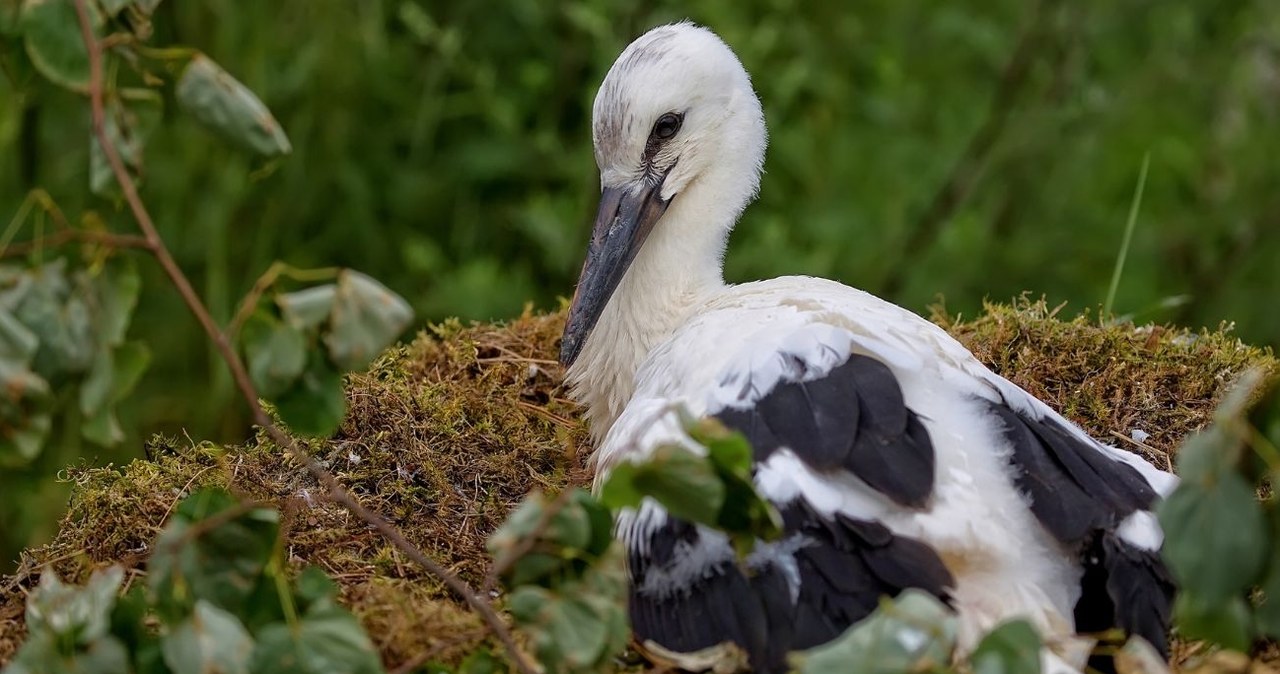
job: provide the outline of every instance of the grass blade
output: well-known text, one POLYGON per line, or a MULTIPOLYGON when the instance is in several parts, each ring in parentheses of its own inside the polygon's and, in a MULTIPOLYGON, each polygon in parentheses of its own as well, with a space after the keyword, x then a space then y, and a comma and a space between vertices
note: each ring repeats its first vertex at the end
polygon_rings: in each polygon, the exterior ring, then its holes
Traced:
POLYGON ((1112 309, 1115 297, 1126 260, 1142 199, 1149 167, 1150 154, 1149 150, 1144 156, 1133 198, 1131 202, 1126 225, 1121 245, 1113 271, 1108 291, 1102 309, 1100 318, 1106 320, 1112 318, 1112 309))

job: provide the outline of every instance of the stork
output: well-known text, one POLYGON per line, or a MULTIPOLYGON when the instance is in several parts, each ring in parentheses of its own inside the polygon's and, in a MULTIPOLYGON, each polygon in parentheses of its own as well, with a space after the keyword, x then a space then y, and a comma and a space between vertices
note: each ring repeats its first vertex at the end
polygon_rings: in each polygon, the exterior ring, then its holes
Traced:
POLYGON ((1078 671, 1084 662, 1070 647, 1074 634, 1117 627, 1146 638, 1164 655, 1173 585, 1158 553, 1163 537, 1151 509, 1177 480, 1133 454, 1099 443, 1033 396, 986 368, 941 328, 894 304, 831 280, 794 276, 735 285, 724 282, 721 263, 730 231, 758 188, 767 138, 762 109, 747 73, 729 47, 710 31, 686 22, 654 28, 626 47, 604 78, 593 107, 593 142, 603 190, 587 254, 568 316, 560 354, 573 395, 583 403, 596 450, 597 486, 618 462, 641 460, 656 448, 674 442, 701 449, 684 431, 677 410, 718 420, 744 434, 753 447, 755 485, 781 512, 785 533, 779 541, 762 542, 740 563, 723 533, 670 516, 654 501, 620 514, 616 530, 628 553, 631 621, 637 640, 686 668, 710 667, 706 655, 731 645, 756 671, 783 671, 786 653, 826 643, 872 611, 881 597, 915 587, 947 601, 959 615, 959 650, 971 649, 985 632, 1006 619, 1027 618, 1055 648, 1041 659, 1059 671, 1078 671))

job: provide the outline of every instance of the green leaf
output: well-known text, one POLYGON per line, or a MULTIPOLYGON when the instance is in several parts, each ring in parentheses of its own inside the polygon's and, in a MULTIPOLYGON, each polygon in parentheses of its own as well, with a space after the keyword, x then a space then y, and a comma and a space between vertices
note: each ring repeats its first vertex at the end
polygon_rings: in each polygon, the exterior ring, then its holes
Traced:
POLYGON ((335 371, 318 354, 312 354, 306 369, 290 388, 281 394, 273 401, 280 418, 290 429, 298 434, 315 437, 328 437, 335 433, 346 413, 346 401, 341 374, 335 371))
POLYGON ((41 451, 52 427, 52 416, 50 410, 43 406, 48 404, 48 387, 41 378, 28 372, 16 374, 8 370, 5 363, 0 362, 0 381, 6 382, 7 390, 10 395, 20 388, 26 395, 38 396, 35 402, 28 403, 18 410, 16 418, 12 417, 13 409, 3 409, 3 415, 10 423, 0 430, 0 465, 23 465, 34 459, 41 451))
POLYGON ((94 278, 99 304, 98 329, 103 343, 113 346, 118 346, 123 343, 137 302, 141 285, 141 280, 136 264, 130 260, 111 264, 101 273, 94 278))
POLYGON ((5 672, 29 672, 36 674, 124 674, 130 673, 128 653, 124 645, 110 634, 118 589, 123 579, 123 570, 114 566, 94 573, 85 587, 65 586, 50 569, 44 572, 40 585, 28 600, 26 611, 26 622, 29 633, 24 645, 5 672))
POLYGON ((1231 650, 1244 651, 1248 649, 1253 632, 1249 608, 1243 597, 1237 596, 1218 602, 1209 602, 1191 592, 1180 592, 1175 600, 1174 611, 1174 621, 1182 637, 1190 639, 1202 639, 1231 650))
POLYGON ((581 505, 572 501, 564 507, 560 508, 550 520, 545 533, 545 537, 562 547, 577 550, 585 548, 591 539, 591 519, 581 505))
POLYGON ((112 349, 104 349, 99 352, 80 388, 79 401, 81 412, 88 416, 93 416, 107 404, 114 380, 114 358, 112 349))
POLYGON ((949 662, 955 641, 956 619, 944 605, 932 596, 917 590, 906 590, 894 601, 886 602, 867 618, 853 626, 836 640, 820 647, 791 655, 792 664, 803 674, 844 674, 851 671, 866 674, 911 674, 943 669, 949 662))
POLYGON ((7 310, 0 310, 0 359, 10 360, 23 365, 29 364, 39 347, 39 341, 36 335, 19 321, 7 310))
POLYGON ((146 370, 150 363, 150 351, 144 342, 138 341, 120 343, 114 351, 114 384, 110 398, 111 402, 119 402, 129 395, 146 370))
POLYGON ((81 433, 84 438, 99 445, 112 446, 124 440, 125 435, 115 414, 115 405, 130 393, 149 364, 150 352, 142 342, 126 342, 113 350, 103 352, 81 387, 80 403, 85 419, 81 427, 81 433))
POLYGON ((583 549, 590 558, 598 558, 606 554, 614 542, 614 530, 615 520, 612 512, 589 493, 576 489, 575 500, 586 512, 590 525, 591 536, 583 549))
POLYGON ((97 352, 98 346, 92 311, 97 302, 91 285, 84 276, 78 274, 73 285, 67 274, 65 259, 59 259, 29 272, 32 284, 13 315, 37 336, 40 344, 32 363, 36 373, 56 384, 60 376, 83 373, 89 369, 97 352))
POLYGON ((613 518, 610 512, 586 492, 575 488, 554 515, 548 518, 547 511, 552 502, 542 494, 531 494, 488 539, 487 546, 493 556, 507 567, 502 579, 511 587, 533 583, 549 587, 569 579, 579 578, 606 553, 612 541, 613 518), (512 562, 510 556, 518 552, 524 553, 512 562))
POLYGON ((1191 481, 1210 486, 1224 474, 1233 472, 1242 450, 1241 440, 1235 435, 1227 432, 1220 424, 1214 424, 1201 431, 1197 432, 1185 439, 1177 454, 1177 473, 1183 481, 1191 481))
POLYGON ((488 541, 488 546, 503 570, 503 579, 512 590, 507 605, 522 630, 529 635, 547 672, 577 671, 597 671, 625 645, 630 633, 626 610, 627 583, 620 546, 612 541, 612 513, 583 490, 575 489, 551 501, 541 494, 531 494, 488 541), (555 504, 559 510, 547 510, 555 504))
POLYGON ((290 388, 302 374, 307 364, 307 340, 303 333, 288 323, 274 318, 263 312, 254 314, 244 327, 241 338, 250 375, 260 396, 270 399, 280 395, 290 388))
POLYGON ((553 671, 576 670, 590 666, 598 660, 607 641, 608 633, 607 624, 598 619, 591 607, 583 601, 572 597, 561 596, 544 588, 532 586, 524 586, 515 590, 510 597, 509 604, 512 615, 527 630, 533 633, 539 659, 553 671))
POLYGON ((135 3, 134 0, 98 0, 99 5, 109 16, 113 17, 126 8, 135 3))
POLYGON ((645 496, 652 497, 660 503, 674 516, 715 527, 725 499, 725 486, 709 460, 677 445, 665 445, 658 448, 642 463, 623 463, 613 468, 608 479, 600 491, 601 502, 613 509, 624 507, 638 507, 645 496))
POLYGON ((243 147, 268 157, 289 154, 291 145, 280 125, 257 96, 213 61, 203 54, 197 54, 184 70, 177 83, 175 92, 179 104, 190 112, 197 120, 243 147))
POLYGON ((148 626, 149 604, 145 584, 138 583, 132 585, 124 595, 118 597, 110 616, 111 632, 130 652, 137 653, 148 645, 158 646, 158 638, 148 626))
MULTIPOLYGON (((37 71, 57 85, 78 91, 87 91, 89 79, 89 65, 87 48, 83 40, 75 8, 71 0, 25 0, 20 19, 20 28, 24 36, 26 51, 37 71)), ((95 33, 102 23, 102 18, 94 8, 94 3, 87 3, 95 33)))
POLYGON ((749 553, 759 540, 773 540, 781 535, 781 518, 773 504, 757 494, 751 472, 752 449, 743 435, 729 430, 713 418, 696 421, 685 419, 683 424, 691 439, 706 449, 704 457, 676 444, 661 447, 643 460, 614 467, 600 492, 602 502, 610 508, 638 507, 644 497, 652 497, 674 515, 712 527, 728 535, 739 556, 749 553))
POLYGON ((123 398, 132 388, 149 362, 149 351, 140 343, 124 344, 124 339, 140 289, 140 278, 135 264, 129 262, 111 265, 92 279, 92 290, 95 297, 96 314, 95 323, 100 346, 81 388, 79 401, 81 412, 90 420, 88 425, 94 428, 84 436, 105 445, 113 444, 123 438, 111 411, 104 409, 123 398))
POLYGON ((58 642, 78 646, 85 646, 107 635, 110 627, 110 617, 123 576, 123 570, 116 565, 94 573, 84 588, 63 584, 51 570, 42 575, 40 585, 28 601, 26 609, 26 625, 32 634, 44 632, 56 637, 58 642))
POLYGON ((105 447, 114 446, 125 440, 126 436, 113 407, 105 405, 92 416, 83 421, 80 427, 81 436, 92 443, 105 447))
POLYGON ((30 370, 29 364, 39 347, 38 337, 6 310, 0 309, 0 389, 3 393, 0 397, 0 466, 15 466, 27 464, 40 453, 51 427, 51 411, 52 397, 50 387, 45 380, 30 370))
MULTIPOLYGON (((1177 488, 1158 508, 1159 521, 1165 533, 1164 556, 1185 594, 1190 594, 1211 605, 1218 605, 1241 594, 1244 590, 1259 581, 1267 556, 1268 528, 1260 505, 1251 486, 1228 465, 1210 469, 1197 468, 1195 477, 1184 479, 1177 488)), ((1191 455, 1180 462, 1208 462, 1212 460, 1199 455, 1214 453, 1217 448, 1213 443, 1202 441, 1185 443, 1182 451, 1191 455)))
POLYGON ((329 318, 336 300, 337 288, 336 284, 325 284, 290 293, 277 296, 276 301, 285 319, 296 329, 304 332, 320 326, 329 318))
POLYGON ((971 654, 969 660, 973 674, 1040 674, 1041 670, 1040 652, 1042 647, 1041 639, 1032 625, 1025 620, 1020 619, 1002 623, 983 638, 971 654))
MULTIPOLYGON (((142 174, 145 145, 150 136, 161 120, 163 99, 158 91, 134 88, 122 91, 120 97, 113 96, 107 99, 104 106, 104 131, 134 181, 140 181, 142 174), (127 96, 127 106, 122 99, 127 96)), ((90 191, 101 196, 114 196, 120 193, 114 172, 96 135, 90 132, 88 139, 90 146, 90 191)))
POLYGON ((43 634, 30 636, 16 655, 10 665, 3 670, 3 674, 142 674, 131 669, 128 650, 116 639, 105 636, 70 654, 59 653, 50 636, 43 634))
POLYGON ((298 575, 294 582, 296 597, 302 605, 303 609, 312 604, 320 601, 333 599, 340 590, 336 584, 321 568, 314 566, 308 566, 298 575))
POLYGON ((686 429, 692 439, 705 447, 711 460, 725 472, 744 477, 750 477, 753 466, 753 453, 751 445, 741 433, 730 430, 715 418, 705 418, 694 422, 685 421, 686 429))
POLYGON ((752 473, 752 447, 741 433, 730 431, 715 419, 705 419, 691 427, 691 437, 708 449, 708 457, 725 487, 724 502, 714 526, 729 536, 739 556, 747 555, 754 547, 757 539, 774 541, 782 535, 781 517, 772 503, 763 498, 756 490, 752 473))
POLYGON ((351 613, 335 604, 325 601, 317 604, 303 614, 295 629, 284 623, 276 623, 263 627, 257 634, 258 643, 251 669, 257 674, 373 674, 383 671, 376 649, 361 625, 351 613))
POLYGON ((196 600, 206 600, 217 606, 242 614, 247 612, 246 604, 254 594, 274 554, 279 525, 277 512, 269 508, 254 508, 212 528, 202 522, 213 517, 228 517, 219 513, 240 507, 237 500, 222 490, 207 489, 195 493, 182 502, 155 542, 154 551, 148 565, 148 584, 163 615, 172 617, 184 615, 196 600))
POLYGON ((247 674, 249 670, 249 661, 254 649, 253 639, 235 615, 202 599, 196 601, 192 614, 162 638, 161 645, 164 661, 174 672, 212 674, 247 674))
POLYGON ((508 670, 503 661, 495 657, 488 648, 483 648, 469 655, 458 664, 457 674, 505 674, 508 670))
POLYGON ((552 578, 565 567, 567 560, 560 554, 556 543, 547 543, 545 551, 538 543, 546 540, 545 530, 539 535, 538 527, 544 519, 550 502, 544 494, 536 493, 528 495, 509 517, 487 540, 486 546, 498 564, 508 564, 502 579, 511 587, 552 578), (511 561, 511 556, 525 549, 518 559, 511 561), (534 536, 538 536, 540 540, 528 541, 534 536))
POLYGON ((346 371, 362 369, 385 348, 392 344, 411 322, 413 317, 412 309, 406 301, 369 276, 350 269, 344 269, 339 274, 329 331, 324 337, 331 359, 340 370, 346 371))

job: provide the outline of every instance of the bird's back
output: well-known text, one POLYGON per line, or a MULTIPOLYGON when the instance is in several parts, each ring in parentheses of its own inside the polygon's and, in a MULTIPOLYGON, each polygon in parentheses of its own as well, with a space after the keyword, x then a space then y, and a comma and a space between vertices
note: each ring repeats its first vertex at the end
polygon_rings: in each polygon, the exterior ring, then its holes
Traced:
POLYGON ((696 416, 713 416, 745 434, 754 447, 756 485, 782 512, 788 533, 783 541, 758 548, 743 571, 721 535, 667 516, 654 504, 623 516, 619 532, 632 553, 632 616, 637 635, 677 652, 726 640, 738 642, 765 670, 779 666, 781 653, 825 642, 871 610, 880 596, 916 586, 951 601, 961 615, 962 646, 1008 617, 1024 616, 1048 635, 1072 635, 1076 621, 1093 630, 1120 624, 1163 646, 1170 585, 1158 558, 1159 530, 1146 511, 1174 479, 1131 454, 1099 444, 1024 391, 988 370, 943 330, 898 306, 830 280, 787 277, 725 288, 691 313, 693 317, 652 350, 636 374, 636 393, 597 451, 600 474, 674 440, 692 446, 672 410, 679 407, 696 416), (1157 569, 1139 577, 1144 607, 1117 607, 1108 599, 1107 580, 1132 570, 1157 569))

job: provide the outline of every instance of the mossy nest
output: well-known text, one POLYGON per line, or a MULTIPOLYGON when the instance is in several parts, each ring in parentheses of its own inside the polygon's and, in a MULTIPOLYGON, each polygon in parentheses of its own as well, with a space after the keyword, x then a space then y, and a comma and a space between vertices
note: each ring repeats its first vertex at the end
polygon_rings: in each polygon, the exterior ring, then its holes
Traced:
MULTIPOLYGON (((348 417, 336 437, 310 446, 354 495, 397 525, 413 543, 474 585, 482 583, 489 560, 483 542, 527 493, 589 483, 587 435, 575 405, 566 399, 556 354, 564 316, 527 314, 505 324, 444 323, 381 355, 368 372, 348 377, 348 417)), ((46 568, 79 583, 97 568, 116 563, 127 568, 131 581, 144 574, 149 546, 178 500, 197 487, 218 485, 280 506, 286 554, 293 565, 321 565, 342 587, 342 598, 364 622, 389 668, 427 659, 453 663, 488 639, 478 619, 371 529, 322 497, 324 492, 265 437, 245 446, 231 449, 158 438, 147 445, 150 458, 119 467, 71 466, 62 477, 74 484, 68 510, 52 543, 24 552, 17 573, 0 579, 0 666, 9 660, 24 636, 22 616, 26 597, 46 568)), ((1158 466, 1171 466, 1171 454, 1184 435, 1206 424, 1220 396, 1241 373, 1252 367, 1277 370, 1271 352, 1242 344, 1225 329, 1197 333, 1160 327, 1100 326, 1085 316, 1062 322, 1044 302, 1020 302, 1013 306, 991 305, 975 320, 960 320, 935 311, 935 319, 997 371, 1049 402, 1102 440, 1136 449, 1158 466)))

